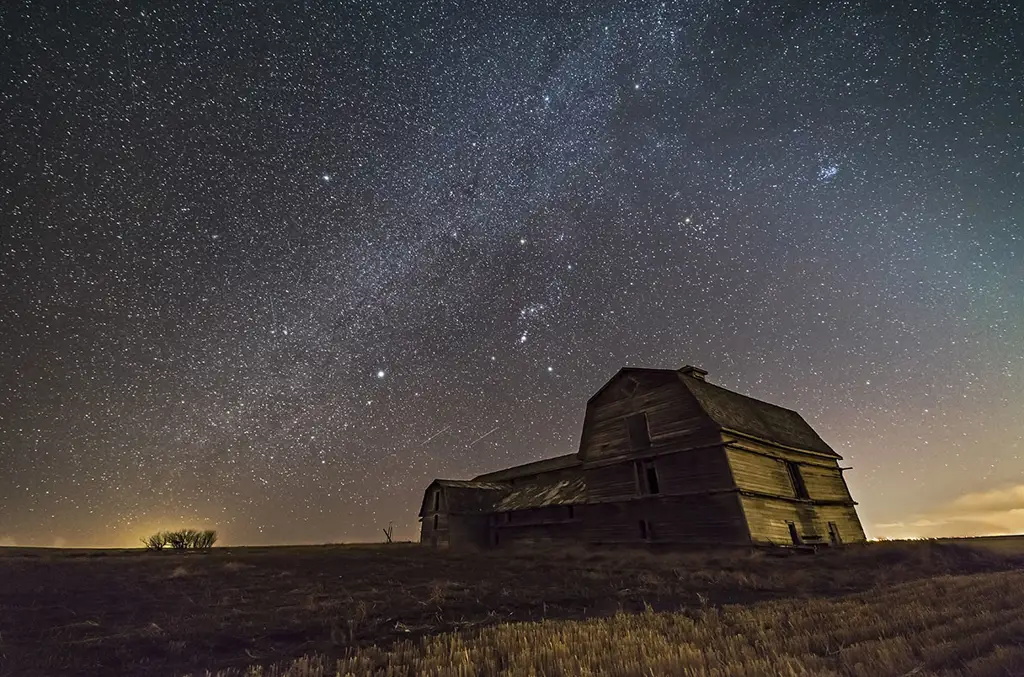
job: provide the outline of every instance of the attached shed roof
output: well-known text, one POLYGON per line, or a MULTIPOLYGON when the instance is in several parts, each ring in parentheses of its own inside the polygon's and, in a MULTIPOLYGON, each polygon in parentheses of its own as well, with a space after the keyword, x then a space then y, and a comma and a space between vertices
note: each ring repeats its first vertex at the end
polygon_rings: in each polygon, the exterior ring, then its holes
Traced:
POLYGON ((586 496, 586 483, 582 477, 575 477, 552 482, 541 482, 519 485, 515 486, 512 492, 499 499, 495 506, 496 511, 508 511, 556 505, 567 505, 584 503, 586 496))
POLYGON ((440 487, 444 489, 444 495, 446 503, 446 511, 451 514, 475 514, 493 512, 496 501, 506 494, 511 491, 511 486, 506 484, 474 481, 435 479, 425 491, 419 514, 420 518, 427 514, 427 501, 434 487, 440 487))
POLYGON ((698 401, 700 405, 713 420, 723 428, 729 429, 783 445, 838 457, 836 453, 797 412, 738 393, 734 392, 692 376, 680 373, 679 378, 698 401))
POLYGON ((490 482, 501 482, 577 466, 581 464, 576 452, 568 454, 532 462, 476 476, 473 480, 482 480, 490 482))

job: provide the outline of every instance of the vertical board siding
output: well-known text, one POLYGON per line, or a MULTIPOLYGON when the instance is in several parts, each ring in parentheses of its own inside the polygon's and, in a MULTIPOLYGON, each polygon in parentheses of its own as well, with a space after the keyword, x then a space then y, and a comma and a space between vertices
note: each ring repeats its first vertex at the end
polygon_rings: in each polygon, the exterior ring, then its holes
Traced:
MULTIPOLYGON (((664 454, 646 459, 656 469, 659 482, 659 495, 669 495, 730 489, 734 487, 728 464, 722 447, 712 447, 664 454)), ((634 467, 634 459, 627 459, 617 463, 585 468, 588 501, 631 499, 639 496, 634 467)))
POLYGON ((661 492, 665 494, 690 493, 699 491, 722 490, 735 487, 723 447, 719 446, 678 452, 651 459, 658 473, 661 492))
POLYGON ((757 542, 783 545, 792 543, 787 522, 795 522, 801 537, 817 536, 828 542, 828 521, 836 522, 844 542, 856 542, 865 540, 864 534, 853 506, 814 506, 813 504, 797 503, 770 498, 743 496, 741 500, 753 540, 757 542))
POLYGON ((610 503, 579 506, 583 519, 583 539, 591 543, 642 543, 647 542, 670 543, 703 543, 743 544, 750 542, 737 494, 726 493, 716 495, 651 497, 623 503, 610 503), (646 520, 650 526, 650 539, 643 539, 640 526, 640 520, 646 520))
POLYGON ((586 481, 587 501, 593 501, 616 499, 629 499, 638 495, 632 460, 619 463, 584 469, 586 481))
POLYGON ((635 452, 630 446, 625 416, 643 412, 647 415, 652 449, 656 450, 673 444, 679 445, 680 439, 708 438, 717 435, 717 429, 699 406, 696 400, 682 385, 674 374, 666 375, 621 375, 620 380, 630 379, 637 381, 636 390, 626 394, 614 385, 588 406, 581 438, 580 456, 585 462, 618 456, 628 456, 635 452))

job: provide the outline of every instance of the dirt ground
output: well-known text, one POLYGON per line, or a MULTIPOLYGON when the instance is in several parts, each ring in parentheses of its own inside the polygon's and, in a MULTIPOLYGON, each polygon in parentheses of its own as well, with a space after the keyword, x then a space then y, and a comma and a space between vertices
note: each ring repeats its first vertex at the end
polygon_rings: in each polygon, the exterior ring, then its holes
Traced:
POLYGON ((551 550, 465 554, 435 551, 415 545, 219 548, 203 553, 90 550, 0 549, 0 675, 172 675, 286 661, 308 653, 339 657, 354 646, 387 645, 405 639, 514 621, 608 616, 618 611, 688 610, 777 599, 835 596, 946 574, 977 573, 1024 568, 1024 556, 1014 547, 985 548, 983 543, 895 542, 866 544, 812 554, 771 555, 761 552, 652 553, 645 551, 551 550))

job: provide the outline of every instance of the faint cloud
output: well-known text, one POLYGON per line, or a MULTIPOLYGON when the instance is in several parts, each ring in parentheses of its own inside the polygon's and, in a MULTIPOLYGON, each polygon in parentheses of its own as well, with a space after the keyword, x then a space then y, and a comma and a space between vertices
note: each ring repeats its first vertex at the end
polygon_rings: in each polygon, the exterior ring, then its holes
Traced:
POLYGON ((966 493, 929 511, 901 521, 875 524, 875 528, 881 536, 894 538, 917 537, 950 537, 1024 534, 1024 483, 977 492, 966 493))

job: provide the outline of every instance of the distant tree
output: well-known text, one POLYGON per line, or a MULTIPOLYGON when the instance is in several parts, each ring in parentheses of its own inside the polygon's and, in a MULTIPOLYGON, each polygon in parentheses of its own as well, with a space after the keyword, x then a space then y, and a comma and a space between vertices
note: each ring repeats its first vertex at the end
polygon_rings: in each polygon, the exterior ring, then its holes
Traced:
POLYGON ((173 550, 206 549, 212 548, 217 539, 216 531, 212 530, 201 531, 193 529, 182 529, 174 531, 162 531, 142 540, 147 550, 161 550, 168 546, 173 550))

